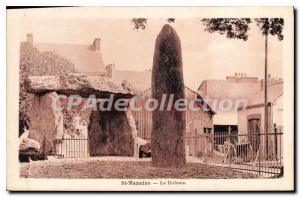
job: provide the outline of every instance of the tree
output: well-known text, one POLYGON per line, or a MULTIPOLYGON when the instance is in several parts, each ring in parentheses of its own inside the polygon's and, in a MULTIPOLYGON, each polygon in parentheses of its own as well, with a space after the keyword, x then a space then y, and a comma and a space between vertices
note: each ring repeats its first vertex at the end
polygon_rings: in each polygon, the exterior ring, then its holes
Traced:
POLYGON ((284 26, 284 19, 280 18, 257 18, 253 20, 255 20, 256 24, 260 29, 261 30, 263 35, 266 36, 270 35, 277 36, 278 40, 281 41, 282 41, 284 37, 282 34, 282 33, 284 26))
POLYGON ((232 39, 241 39, 245 41, 248 39, 249 23, 251 23, 251 22, 250 18, 215 18, 209 19, 205 18, 201 20, 203 23, 205 27, 205 31, 207 31, 211 33, 217 32, 222 35, 225 35, 227 38, 232 39))
MULTIPOLYGON (((264 98, 264 128, 266 135, 270 129, 269 127, 268 104, 268 90, 267 86, 268 64, 268 36, 272 35, 277 37, 280 42, 284 37, 282 33, 284 26, 284 20, 281 18, 255 18, 254 21, 261 31, 263 36, 265 37, 265 72, 264 89, 265 93, 264 98)), ((221 35, 225 34, 227 38, 241 39, 245 41, 248 39, 249 24, 252 22, 250 18, 225 18, 209 19, 201 19, 205 27, 205 30, 211 33, 216 32, 220 33, 221 35)), ((268 134, 266 140, 266 151, 267 159, 269 156, 268 149, 268 134)))

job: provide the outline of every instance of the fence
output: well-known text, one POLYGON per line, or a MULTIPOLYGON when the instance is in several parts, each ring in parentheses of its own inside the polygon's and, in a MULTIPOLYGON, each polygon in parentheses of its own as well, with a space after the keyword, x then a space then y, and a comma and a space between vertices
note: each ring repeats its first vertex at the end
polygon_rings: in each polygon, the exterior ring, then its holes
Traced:
POLYGON ((57 148, 57 156, 63 158, 73 158, 88 157, 90 156, 89 149, 89 139, 85 139, 69 138, 67 139, 62 139, 57 148))
POLYGON ((248 171, 255 174, 270 177, 283 176, 283 152, 282 147, 283 143, 282 138, 283 133, 259 133, 255 131, 248 131, 248 134, 230 134, 227 132, 222 132, 209 135, 201 135, 192 137, 190 136, 186 137, 186 143, 188 155, 199 159, 206 164, 231 168, 248 171))
MULTIPOLYGON (((282 132, 262 133, 255 131, 247 131, 247 134, 238 134, 236 133, 232 134, 228 132, 220 132, 212 134, 203 134, 195 136, 186 135, 185 138, 186 150, 187 156, 196 158, 202 162, 211 165, 231 168, 250 172, 256 174, 268 177, 278 177, 283 176, 283 143, 282 139, 283 134, 282 132)), ((62 139, 57 148, 57 155, 62 158, 69 158, 88 157, 90 156, 89 147, 89 139, 75 139, 62 139)))

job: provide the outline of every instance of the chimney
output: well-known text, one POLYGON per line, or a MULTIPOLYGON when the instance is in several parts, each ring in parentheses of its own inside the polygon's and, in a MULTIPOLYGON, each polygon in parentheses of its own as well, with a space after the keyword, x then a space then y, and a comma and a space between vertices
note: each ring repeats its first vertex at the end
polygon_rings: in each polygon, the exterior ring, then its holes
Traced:
POLYGON ((26 38, 26 42, 30 44, 33 44, 33 34, 31 33, 27 33, 26 38))
POLYGON ((266 80, 262 79, 260 81, 260 85, 262 91, 264 88, 264 81, 266 80))
POLYGON ((115 76, 115 64, 108 64, 110 65, 106 65, 105 70, 106 68, 107 76, 107 77, 111 78, 113 80, 115 76))
POLYGON ((95 38, 93 42, 92 49, 92 50, 96 51, 100 51, 100 49, 101 39, 99 38, 95 38))

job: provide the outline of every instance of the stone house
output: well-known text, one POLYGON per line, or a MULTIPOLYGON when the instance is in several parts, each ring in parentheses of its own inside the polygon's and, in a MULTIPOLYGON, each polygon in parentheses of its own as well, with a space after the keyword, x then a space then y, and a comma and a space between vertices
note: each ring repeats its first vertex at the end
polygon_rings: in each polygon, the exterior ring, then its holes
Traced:
POLYGON ((282 135, 283 131, 283 81, 274 79, 268 81, 268 126, 269 130, 265 131, 265 118, 264 91, 263 80, 262 83, 262 88, 258 91, 249 97, 249 102, 247 108, 238 108, 238 120, 239 134, 247 134, 244 136, 239 136, 239 142, 245 142, 249 143, 253 146, 254 150, 260 149, 261 158, 279 158, 283 157, 283 153, 282 149, 283 145, 282 135))
POLYGON ((219 132, 224 132, 228 131, 229 126, 232 130, 232 132, 236 132, 241 129, 238 126, 238 108, 240 104, 247 103, 250 96, 261 89, 261 83, 258 77, 249 77, 244 73, 235 73, 235 76, 227 76, 226 79, 219 80, 215 80, 209 79, 202 82, 197 91, 205 98, 208 99, 208 102, 213 108, 217 113, 214 118, 214 131, 218 133, 219 132), (231 107, 226 107, 230 105, 225 102, 231 102, 231 107))
MULTIPOLYGON (((249 130, 256 129, 258 126, 263 132, 264 128, 264 112, 265 114, 264 107, 264 88, 263 88, 253 94, 249 98, 248 106, 244 109, 240 108, 238 110, 238 121, 239 133, 245 133, 249 130)), ((276 128, 282 131, 283 125, 282 117, 283 115, 283 81, 279 80, 268 85, 268 120, 269 128, 276 128)))
POLYGON ((75 72, 76 72, 88 75, 104 76, 111 77, 111 70, 113 65, 105 65, 103 59, 101 51, 101 38, 95 38, 93 42, 85 44, 61 43, 57 43, 35 42, 32 32, 26 35, 26 42, 30 44, 42 52, 47 51, 53 52, 59 54, 67 59, 75 65, 75 72))

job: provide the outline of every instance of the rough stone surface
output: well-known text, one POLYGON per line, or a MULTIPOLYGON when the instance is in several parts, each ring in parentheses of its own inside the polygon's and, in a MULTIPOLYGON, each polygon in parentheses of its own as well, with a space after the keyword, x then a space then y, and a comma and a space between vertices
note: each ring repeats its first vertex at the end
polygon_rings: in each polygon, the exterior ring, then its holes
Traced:
POLYGON ((56 140, 62 139, 63 135, 63 116, 61 111, 55 110, 52 107, 52 98, 58 95, 56 94, 58 93, 52 92, 46 94, 42 96, 35 96, 33 100, 32 108, 33 108, 31 116, 31 125, 29 133, 28 138, 36 140, 41 146, 40 154, 45 156, 55 152, 55 144, 56 140))
POLYGON ((110 94, 114 94, 116 97, 131 98, 134 94, 134 92, 130 90, 130 88, 119 86, 108 80, 97 76, 90 76, 79 74, 68 74, 70 75, 54 76, 30 76, 26 79, 25 83, 25 87, 27 92, 35 94, 41 94, 49 92, 56 92, 60 94, 69 95, 76 94, 74 95, 79 95, 83 97, 88 97, 92 94, 98 97, 104 98, 109 97, 110 94))
POLYGON ((125 112, 126 118, 131 131, 133 139, 134 139, 134 152, 133 156, 136 157, 137 157, 139 153, 138 149, 136 149, 137 143, 137 137, 138 139, 137 134, 138 133, 137 130, 135 120, 132 113, 128 107, 127 110, 125 112))
POLYGON ((90 141, 90 152, 91 156, 134 156, 134 144, 136 135, 136 131, 131 126, 130 121, 128 118, 130 112, 118 111, 92 111, 90 118, 90 122, 88 128, 88 133, 90 141))
POLYGON ((29 130, 25 129, 24 133, 20 136, 19 141, 19 161, 22 162, 29 162, 31 158, 35 160, 38 157, 40 149, 40 145, 37 141, 28 138, 29 132, 29 130))
MULTIPOLYGON (((178 36, 174 29, 169 25, 164 25, 156 40, 152 73, 152 97, 160 101, 164 93, 168 96, 172 94, 174 95, 174 102, 181 98, 185 98, 182 65, 181 44, 178 36)), ((166 110, 161 111, 157 110, 152 113, 153 125, 152 137, 151 142, 152 160, 153 166, 168 167, 172 166, 177 167, 185 165, 186 161, 185 156, 184 135, 186 123, 185 116, 185 112, 176 110, 175 110, 173 106, 172 110, 166 110)))
POLYGON ((37 155, 39 153, 40 149, 40 144, 35 140, 27 138, 20 138, 19 150, 19 154, 22 154, 30 156, 33 155, 37 155))
MULTIPOLYGON (((87 98, 91 95, 94 95, 98 98, 106 98, 113 94, 115 98, 123 98, 128 99, 135 95, 133 92, 128 86, 118 86, 106 79, 98 77, 88 76, 80 74, 68 74, 70 75, 56 76, 29 76, 25 82, 26 91, 35 94, 32 107, 34 109, 31 118, 32 124, 30 128, 29 138, 34 139, 40 143, 41 145, 40 155, 46 156, 55 153, 57 148, 57 145, 63 136, 63 112, 52 109, 52 97, 55 97, 59 94, 63 94, 67 96, 74 95, 78 95, 87 98)), ((91 145, 92 155, 122 155, 126 156, 133 155, 134 138, 136 137, 137 133, 134 120, 131 113, 117 112, 112 109, 112 111, 101 112, 101 117, 98 111, 92 113, 90 117, 94 124, 90 124, 89 136, 91 140, 91 145)), ((58 99, 56 106, 61 106, 58 99)))

